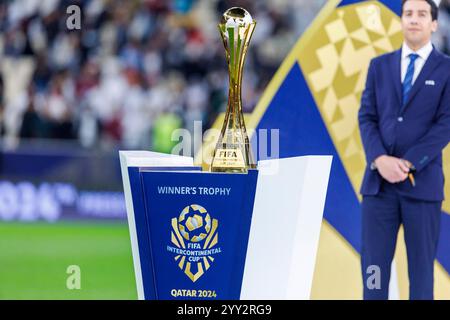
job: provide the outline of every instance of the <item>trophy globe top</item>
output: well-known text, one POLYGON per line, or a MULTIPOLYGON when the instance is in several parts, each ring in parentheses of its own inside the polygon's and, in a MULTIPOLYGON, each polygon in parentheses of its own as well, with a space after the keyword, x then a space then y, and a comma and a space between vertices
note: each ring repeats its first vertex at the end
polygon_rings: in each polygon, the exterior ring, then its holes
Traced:
POLYGON ((221 21, 220 25, 225 25, 226 28, 245 27, 254 23, 255 23, 254 19, 252 17, 249 12, 245 9, 240 7, 233 7, 224 12, 221 21))

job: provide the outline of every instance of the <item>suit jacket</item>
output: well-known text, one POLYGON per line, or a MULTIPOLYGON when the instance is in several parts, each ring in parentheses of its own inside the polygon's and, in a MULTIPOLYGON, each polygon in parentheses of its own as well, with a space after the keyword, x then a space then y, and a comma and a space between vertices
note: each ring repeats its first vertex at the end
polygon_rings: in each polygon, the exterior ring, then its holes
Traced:
POLYGON ((383 179, 377 170, 372 170, 370 164, 379 156, 385 154, 405 159, 411 162, 415 168, 414 174, 416 183, 414 188, 408 179, 395 185, 400 194, 421 200, 440 201, 444 200, 444 177, 442 165, 442 151, 450 141, 450 57, 446 56, 434 48, 416 80, 403 107, 402 106, 401 59, 401 49, 375 58, 370 62, 365 90, 363 92, 358 116, 360 132, 366 155, 367 164, 360 192, 364 195, 376 195, 379 191, 381 183, 383 179))

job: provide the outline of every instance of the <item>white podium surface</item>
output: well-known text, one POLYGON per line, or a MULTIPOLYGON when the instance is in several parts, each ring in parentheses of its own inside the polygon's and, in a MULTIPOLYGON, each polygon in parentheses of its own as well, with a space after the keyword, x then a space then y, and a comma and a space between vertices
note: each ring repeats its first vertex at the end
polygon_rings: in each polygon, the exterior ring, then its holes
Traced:
POLYGON ((300 157, 260 161, 258 165, 259 171, 258 181, 241 292, 241 299, 309 299, 311 290, 326 195, 332 160, 332 156, 306 156, 300 157))

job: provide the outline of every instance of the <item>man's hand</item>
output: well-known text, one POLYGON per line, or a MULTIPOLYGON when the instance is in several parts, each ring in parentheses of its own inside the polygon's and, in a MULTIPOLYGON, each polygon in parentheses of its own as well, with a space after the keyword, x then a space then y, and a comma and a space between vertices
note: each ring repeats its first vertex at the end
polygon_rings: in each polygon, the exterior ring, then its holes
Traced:
POLYGON ((378 157, 375 161, 376 166, 378 171, 384 179, 391 183, 396 183, 401 182, 407 179, 409 170, 410 170, 408 166, 403 159, 401 159, 391 156, 383 155, 378 157))

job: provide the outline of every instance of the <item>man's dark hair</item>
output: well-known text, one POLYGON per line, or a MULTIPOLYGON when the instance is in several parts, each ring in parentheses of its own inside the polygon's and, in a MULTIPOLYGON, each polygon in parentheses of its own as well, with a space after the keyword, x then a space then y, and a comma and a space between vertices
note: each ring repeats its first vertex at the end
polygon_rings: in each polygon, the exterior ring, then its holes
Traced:
MULTIPOLYGON (((431 13, 432 19, 433 21, 438 20, 438 7, 436 3, 432 0, 422 0, 428 3, 431 7, 431 13)), ((408 0, 402 0, 402 14, 403 16, 403 11, 404 5, 408 0)))

